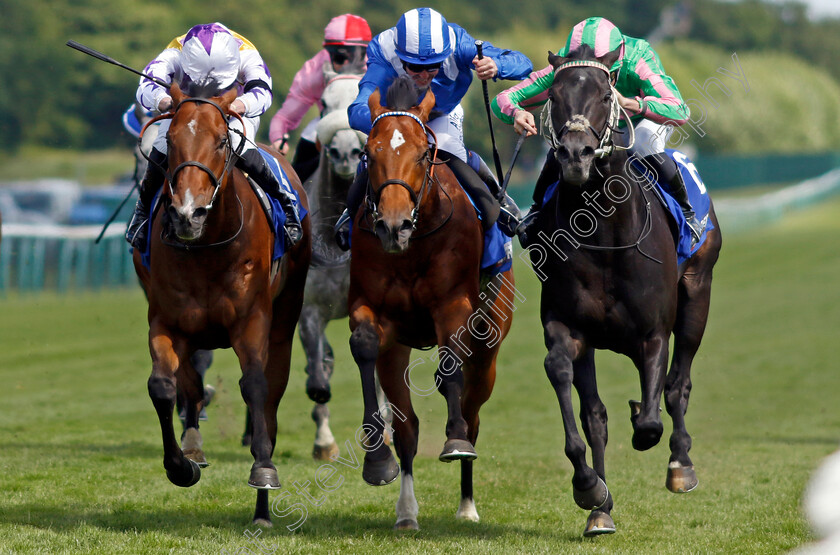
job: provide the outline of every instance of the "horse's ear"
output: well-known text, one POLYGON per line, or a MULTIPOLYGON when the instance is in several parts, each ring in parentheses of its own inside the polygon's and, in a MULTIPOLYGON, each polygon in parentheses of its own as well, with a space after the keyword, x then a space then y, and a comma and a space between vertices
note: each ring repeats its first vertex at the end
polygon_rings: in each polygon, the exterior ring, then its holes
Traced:
POLYGON ((169 92, 173 102, 171 108, 174 110, 178 106, 185 96, 182 92, 179 85, 175 82, 173 82, 170 87, 170 91, 169 92))
POLYGON ((609 68, 612 68, 613 64, 617 61, 619 57, 621 52, 622 46, 619 46, 614 50, 608 53, 601 57, 598 61, 605 65, 609 68))
POLYGON ((548 60, 550 65, 555 69, 561 65, 567 59, 562 56, 556 55, 550 51, 548 51, 548 60))
POLYGON ((371 114, 371 122, 382 113, 383 113, 387 110, 380 104, 381 97, 379 87, 370 95, 368 102, 369 107, 371 114))
POLYGON ((426 93, 422 101, 419 105, 420 111, 419 115, 422 121, 428 121, 429 115, 434 107, 436 102, 435 97, 431 89, 427 89, 426 93))
POLYGON ((230 106, 234 100, 236 100, 238 93, 237 87, 235 87, 223 94, 219 99, 219 104, 223 111, 227 112, 230 106))

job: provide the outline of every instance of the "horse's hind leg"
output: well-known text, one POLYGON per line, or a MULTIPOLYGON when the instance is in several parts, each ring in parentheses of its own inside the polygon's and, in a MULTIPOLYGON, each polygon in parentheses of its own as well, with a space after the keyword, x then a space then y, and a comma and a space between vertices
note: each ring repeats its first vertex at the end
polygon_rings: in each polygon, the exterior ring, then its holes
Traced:
POLYGON ((692 384, 690 378, 691 364, 703 337, 709 311, 711 280, 711 269, 707 273, 683 274, 679 286, 679 300, 676 323, 674 329, 674 351, 669 372, 666 379, 664 394, 666 409, 673 421, 673 431, 669 441, 671 452, 665 486, 672 492, 683 493, 693 490, 699 483, 691 460, 688 453, 691 448, 691 438, 686 429, 685 418, 692 384))
POLYGON ((158 416, 161 429, 164 451, 164 465, 167 476, 173 484, 183 487, 193 486, 200 478, 200 469, 198 464, 184 456, 176 438, 173 425, 173 413, 177 392, 177 385, 175 375, 182 361, 187 360, 186 347, 180 342, 177 349, 172 338, 153 321, 150 326, 150 349, 153 365, 152 372, 148 382, 148 391, 158 416))
MULTIPOLYGON (((592 451, 592 465, 599 477, 606 483, 605 468, 605 450, 608 439, 607 418, 606 408, 598 395, 594 356, 594 349, 589 349, 584 355, 573 363, 573 382, 579 396, 581 424, 583 431, 592 451)), ((610 513, 613 507, 613 500, 609 492, 606 501, 601 507, 592 510, 588 518, 584 532, 587 537, 615 532, 615 526, 610 513)))
POLYGON ((382 355, 377 362, 382 390, 390 401, 380 406, 378 415, 384 420, 386 410, 392 414, 394 446, 400 460, 401 472, 400 494, 396 506, 396 522, 394 526, 396 530, 416 530, 420 528, 417 520, 419 508, 414 492, 413 461, 417 451, 419 428, 419 421, 412 407, 409 388, 404 377, 404 369, 408 367, 411 349, 399 344, 382 355))
POLYGON ((182 421, 184 429, 181 438, 181 449, 187 458, 197 463, 201 467, 209 466, 202 448, 203 442, 199 429, 199 416, 204 400, 204 391, 202 385, 202 376, 193 366, 194 355, 183 360, 176 374, 178 389, 184 397, 184 417, 182 421))
POLYGON ((548 353, 545 360, 545 370, 548 378, 554 389, 558 399, 562 416, 565 436, 565 453, 574 468, 572 480, 574 499, 578 506, 589 511, 603 507, 610 497, 605 483, 594 469, 588 466, 586 460, 586 445, 577 428, 571 392, 574 376, 572 357, 581 346, 571 338, 567 327, 546 314, 543 318, 548 353))

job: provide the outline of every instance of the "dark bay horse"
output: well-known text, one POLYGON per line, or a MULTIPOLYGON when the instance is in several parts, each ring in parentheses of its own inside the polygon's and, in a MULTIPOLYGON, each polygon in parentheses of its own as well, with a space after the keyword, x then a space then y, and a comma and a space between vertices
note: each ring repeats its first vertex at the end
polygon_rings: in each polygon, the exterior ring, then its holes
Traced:
POLYGON ((424 349, 437 345, 435 385, 446 401, 448 412, 445 444, 439 460, 461 462, 461 502, 455 517, 478 521, 473 497, 472 472, 479 426, 478 410, 490 396, 494 383, 497 352, 512 323, 513 270, 495 276, 497 295, 487 295, 479 292, 479 271, 483 242, 481 225, 470 202, 447 166, 436 161, 436 149, 430 148, 425 124, 436 101, 430 91, 417 107, 417 92, 409 78, 398 78, 388 90, 388 108, 381 106, 379 90, 368 99, 373 123, 366 147, 370 180, 366 202, 356 215, 352 235, 350 291, 351 352, 360 370, 364 402, 364 480, 373 486, 393 482, 401 471, 382 435, 385 427, 374 389, 374 371, 378 376, 393 413, 394 441, 403 474, 396 510, 396 529, 418 529, 418 505, 414 495, 413 461, 417 451, 419 422, 411 403, 411 391, 417 392, 418 360, 410 362, 411 348, 424 349), (503 280, 508 287, 497 287, 503 280))
MULTIPOLYGON (((203 400, 202 380, 189 359, 198 349, 233 348, 242 366, 240 389, 252 419, 253 439, 251 450, 255 460, 247 483, 258 490, 254 522, 270 523, 267 490, 281 487, 272 459, 277 429, 276 411, 287 384, 294 331, 301 308, 310 252, 309 221, 303 220, 304 239, 272 264, 273 232, 244 174, 234 167, 236 153, 232 150, 228 121, 230 104, 236 97, 236 90, 210 99, 187 97, 173 84, 168 160, 170 169, 150 235, 151 270, 144 268, 138 250, 134 254, 135 267, 148 297, 149 344, 153 367, 147 386, 160 421, 164 450, 164 467, 171 483, 189 488, 200 480, 200 466, 206 466, 197 419, 203 400), (179 445, 173 429, 173 409, 178 394, 186 400, 186 430, 179 445)), ((273 151, 305 205, 308 201, 295 174, 280 154, 273 151)))
POLYGON ((572 480, 575 502, 590 512, 584 535, 614 532, 613 499, 605 484, 605 449, 607 441, 607 413, 597 391, 594 356, 595 349, 608 349, 628 356, 638 369, 641 385, 641 403, 631 401, 632 446, 639 451, 656 446, 663 432, 659 404, 664 390, 665 406, 673 422, 666 486, 673 492, 690 492, 698 483, 688 452, 692 444, 684 420, 691 388, 690 367, 703 335, 709 310, 712 275, 722 241, 713 207, 708 216, 713 225, 700 249, 680 265, 667 213, 638 173, 631 170, 626 150, 615 150, 611 135, 616 126, 619 109, 609 78, 609 68, 617 58, 617 51, 596 60, 591 50, 585 47, 566 58, 548 54, 556 73, 549 94, 550 137, 561 169, 557 191, 541 210, 535 225, 539 239, 527 246, 533 266, 542 281, 541 316, 547 350, 544 368, 559 400, 566 439, 565 452, 575 469, 572 480), (579 394, 581 426, 592 450, 592 468, 586 463, 586 447, 577 430, 571 395, 572 384, 579 394), (669 338, 674 335, 674 354, 668 371, 669 338))

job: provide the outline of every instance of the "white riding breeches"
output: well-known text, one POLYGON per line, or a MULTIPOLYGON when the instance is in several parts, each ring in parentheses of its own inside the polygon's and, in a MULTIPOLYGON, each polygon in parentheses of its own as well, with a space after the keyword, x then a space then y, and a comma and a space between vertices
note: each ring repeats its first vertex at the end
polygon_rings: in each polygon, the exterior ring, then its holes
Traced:
POLYGON ((456 156, 467 163, 467 152, 464 143, 463 127, 464 113, 462 106, 459 104, 448 114, 443 115, 427 122, 427 127, 431 129, 436 135, 438 148, 446 151, 456 156))
POLYGON ((673 126, 669 125, 659 124, 647 119, 644 119, 635 125, 635 141, 630 151, 639 158, 654 154, 658 154, 664 152, 669 138, 673 130, 673 126))

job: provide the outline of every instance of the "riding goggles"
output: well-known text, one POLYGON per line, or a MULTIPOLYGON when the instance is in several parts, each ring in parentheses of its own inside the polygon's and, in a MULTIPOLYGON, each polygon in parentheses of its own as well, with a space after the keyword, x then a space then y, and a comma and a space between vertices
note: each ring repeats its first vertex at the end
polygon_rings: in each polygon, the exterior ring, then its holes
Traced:
POLYGON ((410 70, 414 73, 420 73, 425 71, 430 73, 439 71, 441 67, 442 63, 426 64, 417 64, 405 62, 404 61, 403 65, 406 70, 410 70))

